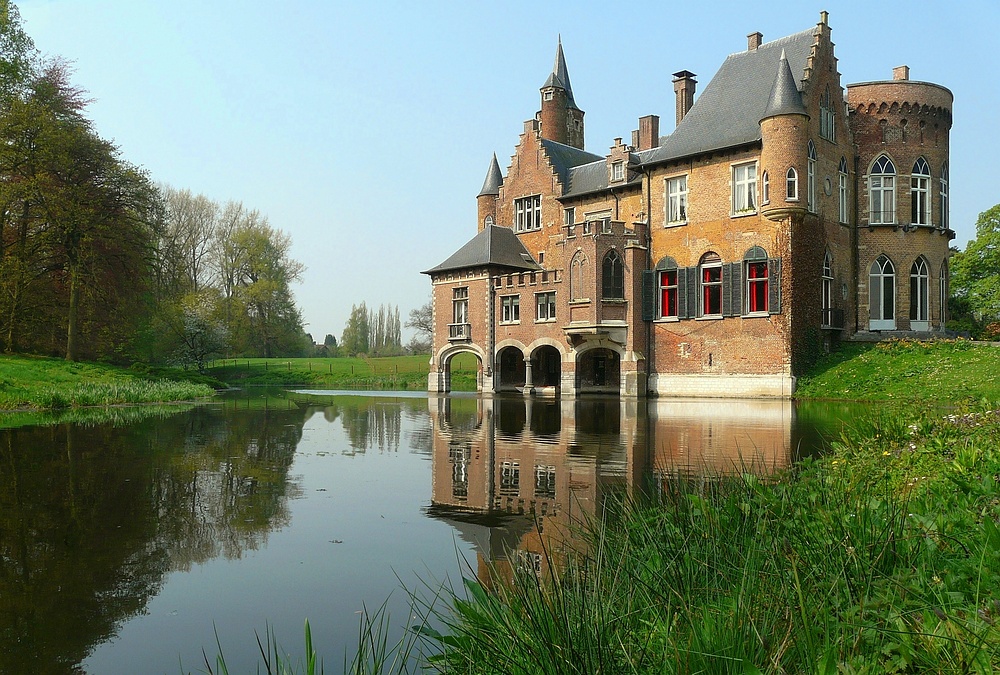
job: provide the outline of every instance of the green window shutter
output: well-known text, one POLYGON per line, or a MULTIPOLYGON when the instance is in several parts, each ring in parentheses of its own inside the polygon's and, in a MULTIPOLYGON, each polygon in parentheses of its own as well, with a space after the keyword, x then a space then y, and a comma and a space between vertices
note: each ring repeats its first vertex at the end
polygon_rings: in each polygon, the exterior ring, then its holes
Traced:
POLYGON ((687 268, 679 268, 677 271, 677 317, 680 319, 691 317, 688 304, 687 289, 688 285, 687 268))
POLYGON ((733 316, 732 301, 732 264, 722 264, 722 316, 733 316))
POLYGON ((641 303, 642 313, 642 320, 647 321, 653 321, 656 317, 657 297, 656 299, 657 290, 656 279, 657 273, 653 270, 642 270, 642 299, 641 303))
POLYGON ((768 259, 768 314, 781 314, 781 259, 768 259))
POLYGON ((737 262, 731 264, 732 302, 732 316, 741 316, 744 312, 744 305, 742 298, 743 283, 742 278, 743 263, 737 262))
POLYGON ((699 285, 698 281, 699 269, 697 266, 684 269, 687 273, 687 310, 688 308, 687 318, 697 318, 701 313, 699 303, 699 285))

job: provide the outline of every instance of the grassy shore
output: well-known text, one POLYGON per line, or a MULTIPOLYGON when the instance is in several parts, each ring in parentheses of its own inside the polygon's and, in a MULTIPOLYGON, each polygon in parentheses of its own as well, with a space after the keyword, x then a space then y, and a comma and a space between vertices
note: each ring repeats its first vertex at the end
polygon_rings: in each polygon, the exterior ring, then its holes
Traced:
POLYGON ((796 398, 890 402, 921 402, 951 404, 968 398, 1000 401, 1000 347, 966 340, 922 342, 911 340, 893 340, 879 343, 845 343, 836 351, 826 356, 806 375, 798 379, 796 398))
MULTIPOLYGON (((314 388, 335 389, 426 390, 430 356, 424 355, 405 356, 370 358, 352 358, 346 357, 328 358, 238 359, 217 360, 210 365, 209 372, 212 376, 236 386, 242 385, 305 386, 314 388)), ((452 390, 461 391, 475 391, 478 362, 473 354, 459 354, 452 359, 452 390)))
POLYGON ((100 406, 192 400, 211 396, 214 392, 210 378, 200 377, 193 373, 177 370, 125 369, 101 364, 70 362, 58 359, 2 355, 0 359, 0 410, 9 411, 63 410, 88 406, 100 406))

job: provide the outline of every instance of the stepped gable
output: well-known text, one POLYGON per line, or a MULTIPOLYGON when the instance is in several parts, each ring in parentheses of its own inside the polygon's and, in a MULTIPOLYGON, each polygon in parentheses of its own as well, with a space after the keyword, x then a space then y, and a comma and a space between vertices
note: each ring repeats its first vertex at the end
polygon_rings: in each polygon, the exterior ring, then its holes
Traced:
POLYGON ((520 271, 541 271, 543 268, 537 264, 511 228, 497 226, 487 226, 442 263, 421 273, 431 275, 443 272, 469 268, 496 267, 520 271))
POLYGON ((673 132, 662 139, 660 147, 638 153, 642 164, 653 164, 762 141, 759 120, 764 119, 775 82, 775 75, 783 51, 793 77, 797 75, 796 88, 801 91, 803 77, 816 39, 815 27, 802 32, 764 44, 753 50, 742 51, 729 56, 673 132))

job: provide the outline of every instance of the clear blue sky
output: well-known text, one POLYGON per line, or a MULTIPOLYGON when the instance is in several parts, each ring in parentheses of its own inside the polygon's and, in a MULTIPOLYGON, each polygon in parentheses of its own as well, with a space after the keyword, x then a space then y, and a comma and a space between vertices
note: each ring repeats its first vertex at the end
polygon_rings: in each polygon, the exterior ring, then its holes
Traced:
POLYGON ((42 52, 75 62, 75 79, 95 100, 88 110, 100 134, 117 142, 127 160, 146 168, 155 181, 201 193, 217 201, 237 200, 268 215, 272 225, 291 234, 294 257, 308 267, 295 292, 309 331, 320 342, 328 332, 339 338, 353 303, 398 303, 402 315, 429 299, 430 283, 420 272, 439 263, 476 232, 476 197, 495 151, 504 171, 523 125, 539 108, 539 89, 551 69, 558 35, 562 38, 576 101, 586 112, 587 150, 604 155, 616 136, 628 140, 641 115, 660 114, 662 134, 672 130, 674 103, 671 74, 684 68, 697 74, 703 88, 728 54, 746 49, 746 34, 760 30, 766 42, 815 26, 821 10, 828 10, 843 83, 890 79, 892 66, 910 65, 911 79, 946 85, 955 95, 950 172, 954 244, 964 248, 979 213, 1000 201, 1000 132, 1000 60, 995 45, 1000 16, 998 0, 880 2, 860 1, 684 2, 362 2, 219 0, 17 0, 26 29, 42 52))

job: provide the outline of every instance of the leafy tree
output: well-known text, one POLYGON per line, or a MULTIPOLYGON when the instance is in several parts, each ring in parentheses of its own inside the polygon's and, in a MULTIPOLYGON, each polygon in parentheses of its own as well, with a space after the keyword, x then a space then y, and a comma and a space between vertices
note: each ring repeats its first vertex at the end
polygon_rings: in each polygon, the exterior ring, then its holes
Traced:
POLYGON ((340 346, 341 352, 348 356, 359 354, 367 354, 369 350, 369 326, 368 311, 366 305, 362 301, 361 305, 352 305, 351 313, 342 335, 340 346))
POLYGON ((181 308, 181 319, 178 332, 179 346, 176 352, 177 359, 184 365, 194 365, 200 373, 205 371, 208 360, 224 352, 228 337, 219 317, 217 293, 213 289, 186 296, 181 308))
POLYGON ((966 300, 974 316, 983 323, 1000 320, 1000 203, 979 215, 976 226, 976 237, 968 243, 964 252, 954 255, 952 262, 952 293, 957 297, 966 300))

